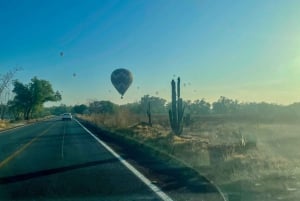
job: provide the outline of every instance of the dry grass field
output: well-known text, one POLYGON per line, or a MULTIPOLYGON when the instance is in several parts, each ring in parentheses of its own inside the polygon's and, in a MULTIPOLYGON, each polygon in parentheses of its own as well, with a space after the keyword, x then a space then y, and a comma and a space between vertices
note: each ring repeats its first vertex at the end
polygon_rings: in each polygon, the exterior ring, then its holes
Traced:
POLYGON ((153 127, 148 126, 144 117, 132 116, 127 112, 116 115, 104 115, 81 116, 81 117, 98 125, 123 134, 127 137, 139 141, 163 152, 183 162, 211 180, 219 186, 228 196, 230 200, 244 201, 257 200, 284 200, 293 201, 299 200, 300 196, 300 152, 298 147, 300 146, 300 125, 283 123, 266 123, 215 119, 213 118, 203 118, 193 121, 190 125, 185 127, 182 136, 175 136, 171 133, 167 116, 153 116, 153 127))

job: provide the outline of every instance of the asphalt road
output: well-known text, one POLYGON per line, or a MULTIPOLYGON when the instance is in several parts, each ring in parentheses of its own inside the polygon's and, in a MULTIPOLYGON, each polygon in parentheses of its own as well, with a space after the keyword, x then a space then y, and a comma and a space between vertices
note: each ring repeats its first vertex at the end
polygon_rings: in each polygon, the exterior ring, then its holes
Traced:
POLYGON ((3 132, 0 133, 0 200, 103 200, 107 201, 114 200, 118 201, 151 200, 163 200, 156 193, 139 178, 131 171, 120 162, 121 161, 108 151, 92 136, 87 132, 75 121, 62 121, 58 119, 53 119, 47 121, 3 132))

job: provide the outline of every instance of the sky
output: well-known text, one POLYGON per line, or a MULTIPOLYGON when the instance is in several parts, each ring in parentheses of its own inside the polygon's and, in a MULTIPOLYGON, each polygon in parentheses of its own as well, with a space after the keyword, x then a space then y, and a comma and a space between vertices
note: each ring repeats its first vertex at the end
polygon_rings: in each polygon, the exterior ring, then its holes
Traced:
POLYGON ((281 104, 288 104, 300 101, 300 11, 300 0, 247 0, 243 1, 231 0, 185 0, 96 0, 78 1, 55 0, 47 2, 36 0, 21 1, 12 0, 8 1, 0 1, 0 75, 16 67, 21 67, 15 78, 27 84, 33 76, 50 81, 54 90, 61 91, 63 99, 58 104, 74 105, 96 100, 109 100, 119 104, 138 101, 146 94, 170 100, 170 81, 180 75, 182 85, 181 93, 183 100, 205 99, 210 102, 215 101, 221 96, 239 100, 241 102, 269 102, 281 104), (122 100, 111 82, 110 75, 116 68, 125 68, 131 71, 134 79, 122 100))

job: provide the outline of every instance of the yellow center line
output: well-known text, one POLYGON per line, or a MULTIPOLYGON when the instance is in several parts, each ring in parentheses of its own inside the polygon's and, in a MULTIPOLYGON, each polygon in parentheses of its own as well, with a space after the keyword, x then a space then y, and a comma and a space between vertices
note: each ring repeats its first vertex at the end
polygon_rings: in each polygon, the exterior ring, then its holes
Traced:
POLYGON ((40 134, 27 143, 21 147, 16 151, 9 156, 7 158, 0 162, 0 168, 1 168, 7 164, 13 159, 21 153, 27 148, 40 137, 46 134, 54 125, 54 124, 40 134))

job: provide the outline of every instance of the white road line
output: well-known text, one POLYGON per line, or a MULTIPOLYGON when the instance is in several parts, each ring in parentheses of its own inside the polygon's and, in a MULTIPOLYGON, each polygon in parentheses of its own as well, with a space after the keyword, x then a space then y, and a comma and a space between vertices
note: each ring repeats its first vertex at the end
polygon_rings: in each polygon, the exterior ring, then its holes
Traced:
POLYGON ((126 167, 135 175, 145 184, 157 195, 164 201, 173 201, 168 195, 163 192, 160 188, 155 185, 141 173, 130 164, 118 154, 104 142, 97 137, 79 122, 78 120, 74 119, 84 130, 88 133, 97 141, 103 146, 113 155, 126 167))

